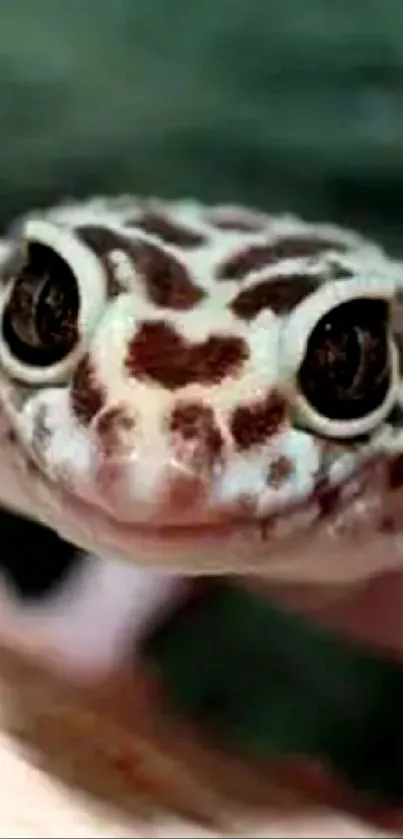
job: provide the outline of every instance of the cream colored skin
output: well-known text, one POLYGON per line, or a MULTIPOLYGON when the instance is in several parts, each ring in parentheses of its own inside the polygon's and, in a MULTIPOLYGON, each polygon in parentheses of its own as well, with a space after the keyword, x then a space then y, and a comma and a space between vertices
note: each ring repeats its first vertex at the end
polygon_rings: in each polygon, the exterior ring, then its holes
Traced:
MULTIPOLYGON (((350 584, 403 565, 403 490, 387 491, 383 474, 391 452, 403 452, 403 429, 388 426, 389 411, 403 399, 396 345, 390 338, 391 385, 383 403, 372 414, 353 422, 336 423, 316 414, 296 387, 296 372, 305 354, 308 338, 319 318, 343 301, 365 296, 388 301, 393 322, 399 319, 398 293, 403 286, 403 265, 388 259, 381 249, 351 233, 326 225, 309 225, 292 217, 273 219, 260 215, 261 232, 231 233, 209 227, 205 208, 192 202, 149 204, 178 224, 209 235, 208 244, 196 253, 162 245, 153 234, 140 235, 185 261, 188 271, 207 296, 193 312, 164 312, 164 317, 190 338, 206 339, 214 330, 242 337, 251 353, 242 373, 213 387, 188 386, 185 395, 201 398, 217 411, 225 440, 225 458, 221 469, 210 475, 189 511, 174 508, 166 500, 171 484, 195 478, 191 468, 178 461, 161 421, 171 404, 171 393, 122 374, 122 358, 139 320, 158 316, 123 253, 113 255, 122 293, 108 301, 103 263, 75 236, 76 224, 105 224, 121 234, 125 219, 144 208, 144 202, 129 198, 69 204, 42 213, 32 213, 3 240, 3 265, 27 242, 42 242, 63 257, 76 277, 81 297, 79 346, 57 368, 36 370, 19 364, 0 335, 1 503, 51 526, 63 537, 101 559, 92 558, 81 575, 46 606, 29 609, 13 601, 4 588, 0 611, 0 629, 10 641, 42 653, 56 664, 83 676, 108 669, 124 652, 127 638, 135 636, 163 605, 182 593, 186 578, 208 573, 259 574, 276 583, 350 584), (228 307, 240 284, 213 282, 213 266, 240 248, 294 234, 329 238, 346 246, 346 252, 338 258, 354 275, 347 280, 323 281, 316 291, 281 318, 267 308, 248 324, 229 314, 228 307), (99 453, 92 427, 79 426, 69 404, 73 372, 87 349, 107 394, 107 408, 117 403, 137 412, 136 436, 117 465, 119 478, 112 494, 99 476, 99 453), (291 420, 262 445, 240 455, 228 433, 230 411, 271 389, 281 390, 290 407, 291 420), (315 502, 294 508, 309 499, 323 454, 320 441, 324 434, 342 444, 327 473, 331 485, 345 485, 344 501, 335 513, 319 521, 315 502), (267 489, 262 480, 268 465, 284 453, 293 464, 292 478, 279 490, 267 489), (46 405, 48 445, 41 453, 34 445, 34 423, 42 406, 46 405), (394 532, 378 531, 376 521, 393 511, 394 532), (275 527, 268 531, 261 523, 274 510, 280 512, 275 527), (370 488, 360 492, 363 467, 370 471, 370 488), (369 442, 353 447, 349 440, 370 432, 369 442), (246 514, 241 502, 246 493, 253 501, 253 511, 246 514), (29 394, 22 404, 19 398, 21 381, 29 394), (10 443, 10 427, 17 440, 10 443)), ((289 258, 264 271, 265 277, 309 272, 321 279, 335 254, 331 248, 319 257, 289 258)), ((7 307, 15 278, 11 275, 3 285, 2 308, 7 307)), ((245 286, 258 282, 262 272, 252 271, 245 286)))

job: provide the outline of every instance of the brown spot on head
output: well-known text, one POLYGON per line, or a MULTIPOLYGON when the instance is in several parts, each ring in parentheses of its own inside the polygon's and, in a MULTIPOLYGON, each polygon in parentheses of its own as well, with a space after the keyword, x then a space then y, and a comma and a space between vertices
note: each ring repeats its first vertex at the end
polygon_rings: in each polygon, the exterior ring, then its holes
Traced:
POLYGON ((136 268, 143 278, 150 300, 157 306, 183 311, 193 309, 203 298, 206 294, 201 288, 194 284, 184 265, 171 254, 145 241, 136 243, 134 247, 136 268))
POLYGON ((265 219, 260 215, 247 210, 225 207, 215 207, 207 213, 207 222, 217 229, 230 232, 241 232, 250 233, 262 231, 267 225, 269 219, 265 219))
POLYGON ((257 282, 255 285, 241 291, 232 302, 230 307, 235 315, 245 320, 250 320, 257 316, 263 309, 269 309, 276 314, 282 314, 290 311, 317 288, 318 282, 317 278, 307 274, 275 277, 257 282))
POLYGON ((310 236, 285 236, 270 244, 261 244, 251 245, 236 253, 224 262, 217 270, 217 279, 222 280, 242 280, 250 273, 275 264, 286 259, 316 256, 328 250, 344 251, 346 246, 332 241, 310 236))
POLYGON ((239 449, 247 449, 263 443, 271 436, 277 432, 286 419, 287 411, 287 405, 282 395, 273 390, 264 400, 248 405, 239 405, 233 413, 231 421, 231 430, 235 443, 239 449))
POLYGON ((101 447, 102 453, 106 458, 121 457, 133 450, 133 435, 135 428, 135 419, 122 405, 116 405, 102 412, 97 418, 95 422, 94 429, 101 447))
POLYGON ((82 424, 88 425, 99 412, 105 404, 106 396, 102 387, 97 381, 91 360, 87 353, 78 365, 75 371, 72 382, 70 396, 71 407, 75 415, 82 424))
POLYGON ((196 382, 210 385, 220 383, 225 377, 237 372, 248 354, 248 349, 242 338, 217 335, 212 335, 204 341, 195 344, 187 342, 174 328, 164 321, 151 321, 142 323, 129 346, 126 363, 130 375, 142 380, 151 380, 170 390, 174 390, 196 382))
POLYGON ((143 283, 149 298, 155 305, 178 310, 187 310, 193 308, 204 296, 205 292, 193 283, 184 265, 175 257, 164 249, 142 239, 133 239, 129 236, 125 236, 105 227, 81 226, 77 230, 82 239, 102 260, 105 266, 109 283, 109 291, 110 297, 123 291, 116 278, 116 272, 114 264, 110 257, 112 251, 120 250, 126 255, 133 265, 134 272, 138 274, 143 283))
POLYGON ((175 455, 179 462, 187 464, 190 468, 198 473, 210 470, 220 456, 223 448, 223 439, 220 431, 216 424, 213 410, 209 407, 197 402, 180 402, 173 409, 170 420, 170 431, 173 436, 175 455))
POLYGON ((226 261, 219 266, 216 275, 218 280, 242 280, 251 272, 265 267, 270 264, 270 246, 266 245, 251 245, 229 257, 226 261))
POLYGON ((294 468, 290 459, 283 455, 281 455, 270 463, 267 478, 268 485, 274 488, 277 488, 293 474, 294 468))
POLYGON ((125 222, 126 226, 138 228, 147 233, 156 236, 163 241, 169 244, 184 248, 195 248, 200 247, 206 243, 206 238, 203 234, 184 225, 161 213, 153 211, 147 211, 138 217, 125 222))

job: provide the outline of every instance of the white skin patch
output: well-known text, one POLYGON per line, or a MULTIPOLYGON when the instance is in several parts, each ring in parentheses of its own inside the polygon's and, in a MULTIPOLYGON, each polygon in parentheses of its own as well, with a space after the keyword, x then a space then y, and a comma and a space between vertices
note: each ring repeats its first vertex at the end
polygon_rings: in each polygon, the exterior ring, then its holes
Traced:
MULTIPOLYGON (((309 224, 293 216, 274 217, 238 208, 207 208, 192 200, 172 203, 124 197, 99 199, 31 213, 2 243, 0 256, 3 266, 0 344, 0 409, 4 430, 1 500, 49 525, 82 548, 144 567, 188 574, 244 572, 264 573, 280 580, 354 580, 403 563, 400 541, 402 499, 396 474, 389 482, 385 458, 403 453, 403 420, 389 419, 401 401, 400 327, 391 328, 403 286, 403 267, 370 241, 331 225, 309 224), (360 500, 348 517, 343 506, 347 493, 331 496, 357 469, 360 500), (65 266, 66 287, 54 289, 57 277, 46 271, 46 253, 59 256, 65 266), (361 469, 376 456, 383 468, 374 467, 369 489, 361 469), (9 259, 22 250, 26 260, 13 275, 9 259), (74 315, 70 295, 79 295, 78 313, 74 315), (337 319, 337 307, 346 304, 346 317, 337 319), (302 386, 301 368, 308 361, 302 386)), ((94 662, 109 659, 121 632, 110 616, 122 601, 122 615, 128 615, 139 590, 134 568, 126 593, 124 569, 104 562, 89 586, 100 586, 99 611, 94 611, 94 626, 101 626, 101 613, 109 616, 110 640, 88 633, 86 649, 80 648, 78 628, 88 604, 84 601, 61 600, 44 624, 60 649, 71 650, 78 669, 94 655, 94 662), (111 576, 110 602, 107 585, 94 580, 111 576)), ((26 626, 33 626, 37 618, 30 612, 26 626)), ((160 604, 150 598, 150 615, 160 604)), ((148 583, 154 592, 154 569, 148 583)))

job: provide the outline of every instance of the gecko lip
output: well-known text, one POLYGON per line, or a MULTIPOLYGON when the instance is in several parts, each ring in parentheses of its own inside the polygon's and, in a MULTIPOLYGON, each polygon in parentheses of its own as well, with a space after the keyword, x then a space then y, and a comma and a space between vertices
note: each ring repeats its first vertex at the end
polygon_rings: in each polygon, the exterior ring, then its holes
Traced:
POLYGON ((104 509, 66 490, 50 486, 46 502, 45 516, 65 538, 75 541, 86 549, 99 551, 102 543, 103 552, 144 567, 163 567, 167 570, 192 575, 223 573, 253 573, 284 581, 299 582, 342 582, 368 578, 383 571, 403 566, 403 546, 400 536, 403 526, 403 455, 391 457, 377 457, 362 465, 331 490, 332 496, 319 487, 305 502, 288 506, 260 519, 240 515, 207 524, 195 521, 184 526, 164 523, 157 519, 129 523, 107 514, 104 509))

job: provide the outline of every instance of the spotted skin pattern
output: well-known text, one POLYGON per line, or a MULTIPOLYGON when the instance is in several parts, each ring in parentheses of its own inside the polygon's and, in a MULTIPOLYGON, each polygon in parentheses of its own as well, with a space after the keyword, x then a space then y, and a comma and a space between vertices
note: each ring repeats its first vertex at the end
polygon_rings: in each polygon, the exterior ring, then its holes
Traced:
MULTIPOLYGON (((402 564, 403 424, 402 360, 403 356, 403 266, 360 235, 328 224, 309 223, 290 215, 274 216, 237 206, 206 207, 192 200, 165 201, 124 196, 75 202, 31 212, 16 222, 0 243, 0 426, 2 451, 0 501, 45 524, 79 547, 103 557, 104 595, 115 590, 112 611, 119 611, 117 592, 141 592, 156 585, 158 609, 164 589, 169 599, 185 577, 209 573, 258 573, 285 582, 346 582, 364 578, 402 564), (344 399, 334 403, 336 390, 344 399)), ((74 599, 85 614, 97 588, 91 581, 97 564, 91 556, 76 581, 74 599)), ((88 637, 86 664, 92 658, 95 635, 88 637)), ((11 625, 19 627, 19 616, 7 607, 11 625)), ((69 643, 58 640, 55 647, 68 655, 69 643)))

